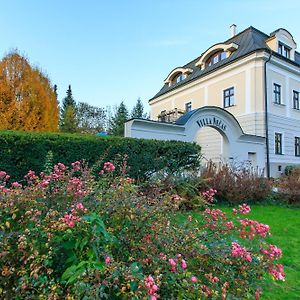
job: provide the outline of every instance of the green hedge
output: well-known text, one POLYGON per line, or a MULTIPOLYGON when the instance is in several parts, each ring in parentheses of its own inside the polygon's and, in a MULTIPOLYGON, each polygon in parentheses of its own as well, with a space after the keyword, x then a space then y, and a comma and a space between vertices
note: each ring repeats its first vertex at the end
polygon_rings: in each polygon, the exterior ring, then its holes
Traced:
POLYGON ((100 137, 88 135, 53 133, 36 133, 5 131, 0 131, 0 170, 3 170, 10 174, 13 180, 21 180, 28 170, 33 170, 40 173, 44 167, 47 153, 52 150, 55 163, 61 162, 68 165, 77 160, 86 160, 90 166, 94 166, 98 162, 121 160, 124 154, 128 154, 129 175, 136 179, 141 180, 154 173, 163 169, 167 172, 174 172, 191 169, 196 169, 199 164, 200 147, 196 144, 173 141, 164 141, 137 139, 114 137, 100 137))

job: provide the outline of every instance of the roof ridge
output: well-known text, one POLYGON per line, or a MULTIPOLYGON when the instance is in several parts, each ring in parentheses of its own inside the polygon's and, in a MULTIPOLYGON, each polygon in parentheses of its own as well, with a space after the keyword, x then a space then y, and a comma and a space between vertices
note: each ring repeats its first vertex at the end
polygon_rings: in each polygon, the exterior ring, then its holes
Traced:
POLYGON ((226 40, 225 41, 216 43, 208 48, 204 51, 199 56, 194 59, 183 65, 183 67, 185 67, 190 64, 194 62, 195 61, 199 60, 204 53, 210 48, 221 43, 223 43, 225 44, 239 36, 243 34, 247 31, 255 31, 260 33, 261 34, 266 35, 264 36, 269 37, 269 35, 263 32, 252 26, 249 26, 242 31, 226 40))

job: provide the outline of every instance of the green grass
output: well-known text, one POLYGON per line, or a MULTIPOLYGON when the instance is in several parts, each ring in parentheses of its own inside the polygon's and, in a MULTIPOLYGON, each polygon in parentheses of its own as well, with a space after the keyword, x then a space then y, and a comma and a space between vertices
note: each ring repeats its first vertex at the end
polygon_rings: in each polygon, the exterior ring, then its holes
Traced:
MULTIPOLYGON (((300 299, 300 208, 290 208, 271 205, 252 205, 250 214, 246 217, 253 219, 270 226, 271 235, 265 240, 268 242, 277 246, 283 250, 283 256, 279 262, 283 264, 285 268, 286 278, 285 282, 274 281, 268 275, 266 282, 263 286, 263 294, 261 299, 265 300, 270 299, 275 300, 279 299, 281 300, 300 299)), ((233 209, 222 205, 218 205, 219 208, 229 213, 233 209)), ((193 214, 197 217, 197 214, 193 214)))
MULTIPOLYGON (((270 205, 251 205, 251 212, 248 218, 254 219, 270 226, 271 236, 266 239, 269 243, 274 244, 281 248, 283 252, 283 256, 280 261, 285 267, 286 278, 285 282, 272 281, 274 280, 268 279, 265 285, 263 294, 261 299, 271 299, 273 300, 278 299, 282 300, 295 299, 300 299, 300 208, 289 208, 270 205)), ((225 211, 231 211, 231 208, 222 206, 221 208, 225 211)))

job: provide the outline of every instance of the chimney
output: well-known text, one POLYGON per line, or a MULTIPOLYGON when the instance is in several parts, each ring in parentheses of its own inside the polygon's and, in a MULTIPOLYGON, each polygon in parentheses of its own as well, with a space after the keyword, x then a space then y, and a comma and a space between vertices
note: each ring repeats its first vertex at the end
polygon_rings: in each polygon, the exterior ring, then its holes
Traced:
POLYGON ((237 32, 236 31, 237 26, 234 24, 233 23, 230 27, 230 37, 234 37, 235 36, 237 32))

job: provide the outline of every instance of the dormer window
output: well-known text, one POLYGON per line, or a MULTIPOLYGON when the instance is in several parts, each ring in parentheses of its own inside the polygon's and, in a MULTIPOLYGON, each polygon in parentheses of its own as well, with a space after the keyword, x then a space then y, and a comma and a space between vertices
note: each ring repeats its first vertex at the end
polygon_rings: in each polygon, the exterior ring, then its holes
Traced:
POLYGON ((226 58, 226 54, 225 51, 220 51, 218 52, 217 52, 210 56, 206 62, 206 65, 209 66, 210 66, 219 62, 220 61, 225 59, 226 58))
POLYGON ((164 82, 170 86, 178 83, 182 81, 188 77, 193 71, 192 69, 188 68, 179 67, 177 68, 176 68, 172 71, 171 72, 165 80, 164 82))
POLYGON ((178 83, 185 79, 186 78, 184 74, 179 74, 174 80, 174 82, 178 83))
POLYGON ((284 43, 279 42, 278 45, 278 53, 283 56, 290 59, 290 48, 283 44, 284 43))

